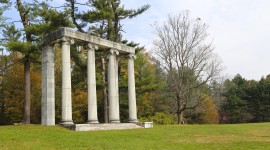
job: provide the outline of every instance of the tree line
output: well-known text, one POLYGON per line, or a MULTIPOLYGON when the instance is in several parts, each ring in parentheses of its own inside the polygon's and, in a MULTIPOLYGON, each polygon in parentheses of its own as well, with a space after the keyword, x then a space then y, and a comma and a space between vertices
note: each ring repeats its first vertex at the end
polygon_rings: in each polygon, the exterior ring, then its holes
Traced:
MULTIPOLYGON (((152 121, 159 124, 206 123, 231 123, 267 121, 269 117, 268 78, 263 78, 259 81, 248 81, 238 75, 232 80, 220 80, 223 67, 219 57, 214 52, 214 48, 207 32, 208 27, 200 18, 192 19, 189 11, 183 11, 176 15, 172 15, 163 23, 153 25, 155 39, 153 43, 155 56, 138 43, 122 38, 123 28, 122 20, 131 19, 146 12, 151 7, 147 4, 135 9, 126 9, 120 0, 91 0, 84 2, 73 0, 68 0, 61 6, 53 6, 47 1, 36 1, 31 2, 0 0, 1 45, 9 52, 1 56, 0 89, 0 124, 11 124, 19 121, 26 124, 35 123, 40 123, 41 119, 41 57, 42 37, 48 33, 60 27, 69 27, 82 32, 98 36, 105 39, 131 46, 136 48, 135 72, 138 119, 142 121, 152 121), (16 9, 19 20, 12 20, 2 15, 10 8, 16 9)), ((72 90, 73 122, 78 123, 87 123, 87 67, 86 52, 83 46, 71 45, 72 75, 72 90)), ((109 105, 107 95, 107 49, 102 49, 96 56, 98 117, 100 122, 108 123, 109 105)), ((124 57, 120 57, 118 65, 119 79, 120 115, 121 122, 128 122, 127 62, 124 57)), ((56 123, 61 123, 61 49, 60 45, 55 45, 55 79, 56 123)))
POLYGON ((270 113, 269 115, 270 107, 270 76, 262 77, 259 81, 251 80, 247 80, 238 74, 234 78, 230 80, 226 80, 224 83, 224 92, 223 94, 225 99, 222 103, 221 111, 224 111, 223 115, 229 119, 223 121, 230 123, 234 123, 257 122, 265 122, 270 121, 270 113))

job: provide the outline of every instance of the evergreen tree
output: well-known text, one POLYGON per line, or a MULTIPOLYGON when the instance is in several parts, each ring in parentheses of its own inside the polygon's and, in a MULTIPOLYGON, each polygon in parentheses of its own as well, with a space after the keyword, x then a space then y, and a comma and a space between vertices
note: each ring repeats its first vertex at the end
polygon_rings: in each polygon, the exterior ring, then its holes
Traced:
POLYGON ((0 22, 4 21, 5 20, 7 19, 3 16, 4 11, 8 9, 11 3, 7 0, 0 0, 0 22))
POLYGON ((224 91, 225 100, 221 107, 223 111, 228 113, 230 122, 232 123, 255 122, 262 122, 269 121, 270 119, 270 100, 269 102, 270 96, 270 83, 269 76, 265 77, 267 78, 262 77, 259 81, 252 80, 248 80, 244 79, 241 75, 237 74, 232 80, 226 80, 224 86, 225 84, 225 93, 224 91))
MULTIPOLYGON (((58 12, 54 10, 49 8, 48 4, 44 2, 39 2, 36 0, 31 3, 24 2, 20 0, 16 0, 15 5, 16 10, 17 10, 20 17, 20 21, 24 27, 22 29, 16 28, 15 30, 15 25, 13 25, 9 28, 17 32, 16 35, 23 35, 19 38, 15 39, 9 38, 5 39, 6 41, 4 44, 9 50, 14 52, 18 52, 23 56, 24 70, 24 112, 23 123, 28 124, 30 123, 30 107, 31 103, 30 98, 30 66, 31 62, 39 62, 41 49, 40 49, 42 37, 51 30, 53 30, 59 27, 65 26, 69 26, 71 25, 68 19, 67 13, 63 12, 58 12)), ((7 22, 6 27, 10 25, 7 22)), ((5 36, 10 37, 9 34, 5 36)))
POLYGON ((254 116, 254 120, 252 121, 259 122, 263 122, 268 121, 270 120, 270 116, 269 112, 270 108, 270 90, 269 92, 270 86, 270 81, 269 76, 265 78, 263 77, 259 80, 261 81, 249 81, 246 92, 247 94, 247 99, 246 97, 248 104, 249 112, 254 116))
POLYGON ((246 100, 246 96, 247 94, 246 92, 247 82, 242 76, 238 74, 230 81, 230 80, 225 81, 226 93, 225 92, 226 101, 222 108, 223 108, 223 110, 229 114, 229 118, 231 123, 245 122, 248 118, 249 115, 248 110, 248 104, 246 100))

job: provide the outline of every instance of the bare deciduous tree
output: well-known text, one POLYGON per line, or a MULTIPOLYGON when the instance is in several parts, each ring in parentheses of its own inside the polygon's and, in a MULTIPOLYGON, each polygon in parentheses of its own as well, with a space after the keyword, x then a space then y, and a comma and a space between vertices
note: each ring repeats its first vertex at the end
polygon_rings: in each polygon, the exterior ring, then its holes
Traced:
POLYGON ((183 123, 183 111, 189 109, 195 108, 199 105, 203 98, 202 91, 207 88, 206 84, 210 82, 217 77, 222 69, 221 62, 218 57, 213 51, 212 42, 207 40, 208 36, 207 31, 208 26, 202 22, 200 18, 194 20, 190 19, 188 11, 184 11, 175 16, 169 16, 167 21, 161 25, 155 24, 154 27, 156 36, 154 42, 153 42, 156 54, 157 54, 167 74, 167 78, 168 88, 170 95, 174 100, 173 108, 178 117, 178 124, 183 123))

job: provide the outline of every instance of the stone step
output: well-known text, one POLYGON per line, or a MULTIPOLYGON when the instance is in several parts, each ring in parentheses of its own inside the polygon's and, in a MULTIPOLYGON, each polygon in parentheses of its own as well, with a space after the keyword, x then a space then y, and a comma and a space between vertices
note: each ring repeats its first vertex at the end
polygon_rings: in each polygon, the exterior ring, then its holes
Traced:
POLYGON ((134 129, 143 128, 143 127, 134 123, 114 123, 116 124, 110 123, 112 124, 81 124, 67 125, 63 125, 63 126, 72 130, 79 131, 87 131, 104 130, 119 130, 130 129, 134 129))

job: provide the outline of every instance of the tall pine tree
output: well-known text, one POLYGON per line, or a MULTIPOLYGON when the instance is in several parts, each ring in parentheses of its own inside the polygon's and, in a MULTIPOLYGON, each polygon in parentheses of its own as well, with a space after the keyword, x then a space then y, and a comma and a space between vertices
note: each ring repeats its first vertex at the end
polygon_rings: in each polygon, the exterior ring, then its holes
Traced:
MULTIPOLYGON (((21 33, 21 37, 15 40, 11 39, 6 39, 4 45, 7 49, 11 51, 20 53, 23 57, 24 69, 24 111, 23 124, 30 124, 30 108, 31 104, 30 97, 30 89, 31 85, 30 74, 31 63, 40 62, 41 40, 43 36, 51 30, 55 30, 56 28, 61 27, 71 26, 69 19, 68 13, 64 12, 58 12, 55 10, 50 8, 45 2, 41 2, 41 3, 36 0, 30 3, 28 2, 24 2, 21 0, 17 0, 14 4, 20 18, 20 21, 12 21, 15 22, 20 22, 24 26, 20 29, 20 25, 15 25, 11 27, 16 27, 15 31, 16 30, 21 33)), ((10 26, 9 25, 6 21, 6 26, 10 26)))

